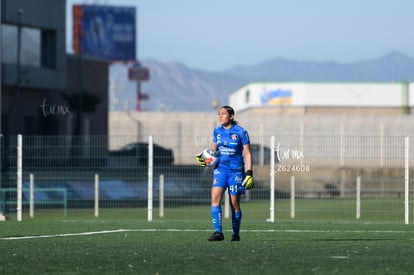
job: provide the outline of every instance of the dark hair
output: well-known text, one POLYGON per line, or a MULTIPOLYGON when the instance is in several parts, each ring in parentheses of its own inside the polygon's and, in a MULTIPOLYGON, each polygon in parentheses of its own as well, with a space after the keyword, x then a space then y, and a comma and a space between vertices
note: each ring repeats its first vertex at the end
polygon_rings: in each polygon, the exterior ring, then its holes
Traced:
POLYGON ((232 123, 233 124, 237 124, 237 121, 234 120, 235 111, 234 110, 231 106, 225 105, 223 106, 222 106, 218 109, 225 109, 229 114, 233 116, 232 123))
POLYGON ((223 106, 219 108, 222 109, 226 109, 226 110, 230 115, 234 115, 235 113, 234 109, 230 106, 226 105, 223 106))

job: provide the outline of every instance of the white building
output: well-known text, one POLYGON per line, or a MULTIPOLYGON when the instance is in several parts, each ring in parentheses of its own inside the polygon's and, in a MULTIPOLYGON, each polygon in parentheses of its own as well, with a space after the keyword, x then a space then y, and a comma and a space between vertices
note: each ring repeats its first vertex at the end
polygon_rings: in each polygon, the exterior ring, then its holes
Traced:
POLYGON ((321 113, 325 112, 334 113, 344 113, 351 112, 392 114, 409 113, 414 104, 414 83, 318 83, 296 82, 259 82, 246 85, 229 96, 229 104, 238 111, 251 110, 255 112, 274 112, 297 113, 301 114, 310 113, 321 113))

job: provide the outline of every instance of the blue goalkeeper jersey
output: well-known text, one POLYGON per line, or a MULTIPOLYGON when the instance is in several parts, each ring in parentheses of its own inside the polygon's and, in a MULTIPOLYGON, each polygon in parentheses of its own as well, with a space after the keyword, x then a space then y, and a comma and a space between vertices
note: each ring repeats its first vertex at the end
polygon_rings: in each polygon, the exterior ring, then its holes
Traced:
POLYGON ((220 154, 218 169, 244 171, 243 145, 250 143, 248 132, 240 126, 236 124, 231 127, 230 129, 226 129, 222 126, 215 128, 213 134, 213 142, 217 144, 217 147, 220 154))

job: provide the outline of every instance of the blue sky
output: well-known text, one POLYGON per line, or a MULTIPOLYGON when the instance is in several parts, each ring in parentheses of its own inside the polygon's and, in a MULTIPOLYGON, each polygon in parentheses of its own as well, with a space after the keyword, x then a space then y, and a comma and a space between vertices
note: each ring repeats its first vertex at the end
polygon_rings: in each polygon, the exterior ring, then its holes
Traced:
POLYGON ((71 53, 71 4, 90 4, 130 6, 137 6, 137 59, 153 59, 163 62, 180 62, 191 68, 213 71, 224 70, 237 65, 252 65, 273 58, 283 58, 295 60, 351 62, 377 58, 391 51, 396 51, 414 57, 414 31, 413 24, 414 0, 237 0, 211 0, 207 1, 187 0, 67 0, 68 11, 67 18, 67 51, 71 53))

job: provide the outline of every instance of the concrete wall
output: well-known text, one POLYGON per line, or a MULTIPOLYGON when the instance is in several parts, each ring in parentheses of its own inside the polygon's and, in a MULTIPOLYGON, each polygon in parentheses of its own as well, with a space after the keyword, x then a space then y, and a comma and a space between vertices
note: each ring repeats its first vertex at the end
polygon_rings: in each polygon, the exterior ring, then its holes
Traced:
MULTIPOLYGON (((375 142, 380 142, 378 137, 394 137, 399 142, 414 132, 414 120, 412 115, 384 115, 362 114, 317 114, 301 115, 242 112, 236 115, 236 120, 249 131, 252 142, 269 146, 271 136, 275 136, 287 146, 298 147, 306 139, 312 154, 319 154, 318 150, 324 151, 321 156, 329 162, 328 157, 335 148, 325 149, 324 144, 328 142, 340 145, 341 137, 349 137, 345 146, 353 146, 352 141, 358 137, 365 137, 363 142, 375 142), (321 144, 319 148, 315 142, 321 144)), ((156 143, 174 150, 177 164, 188 164, 194 162, 194 155, 211 144, 213 128, 217 125, 217 116, 215 112, 199 113, 136 112, 110 112, 109 117, 109 149, 117 149, 128 143, 138 141, 148 141, 148 136, 152 135, 156 143)))

